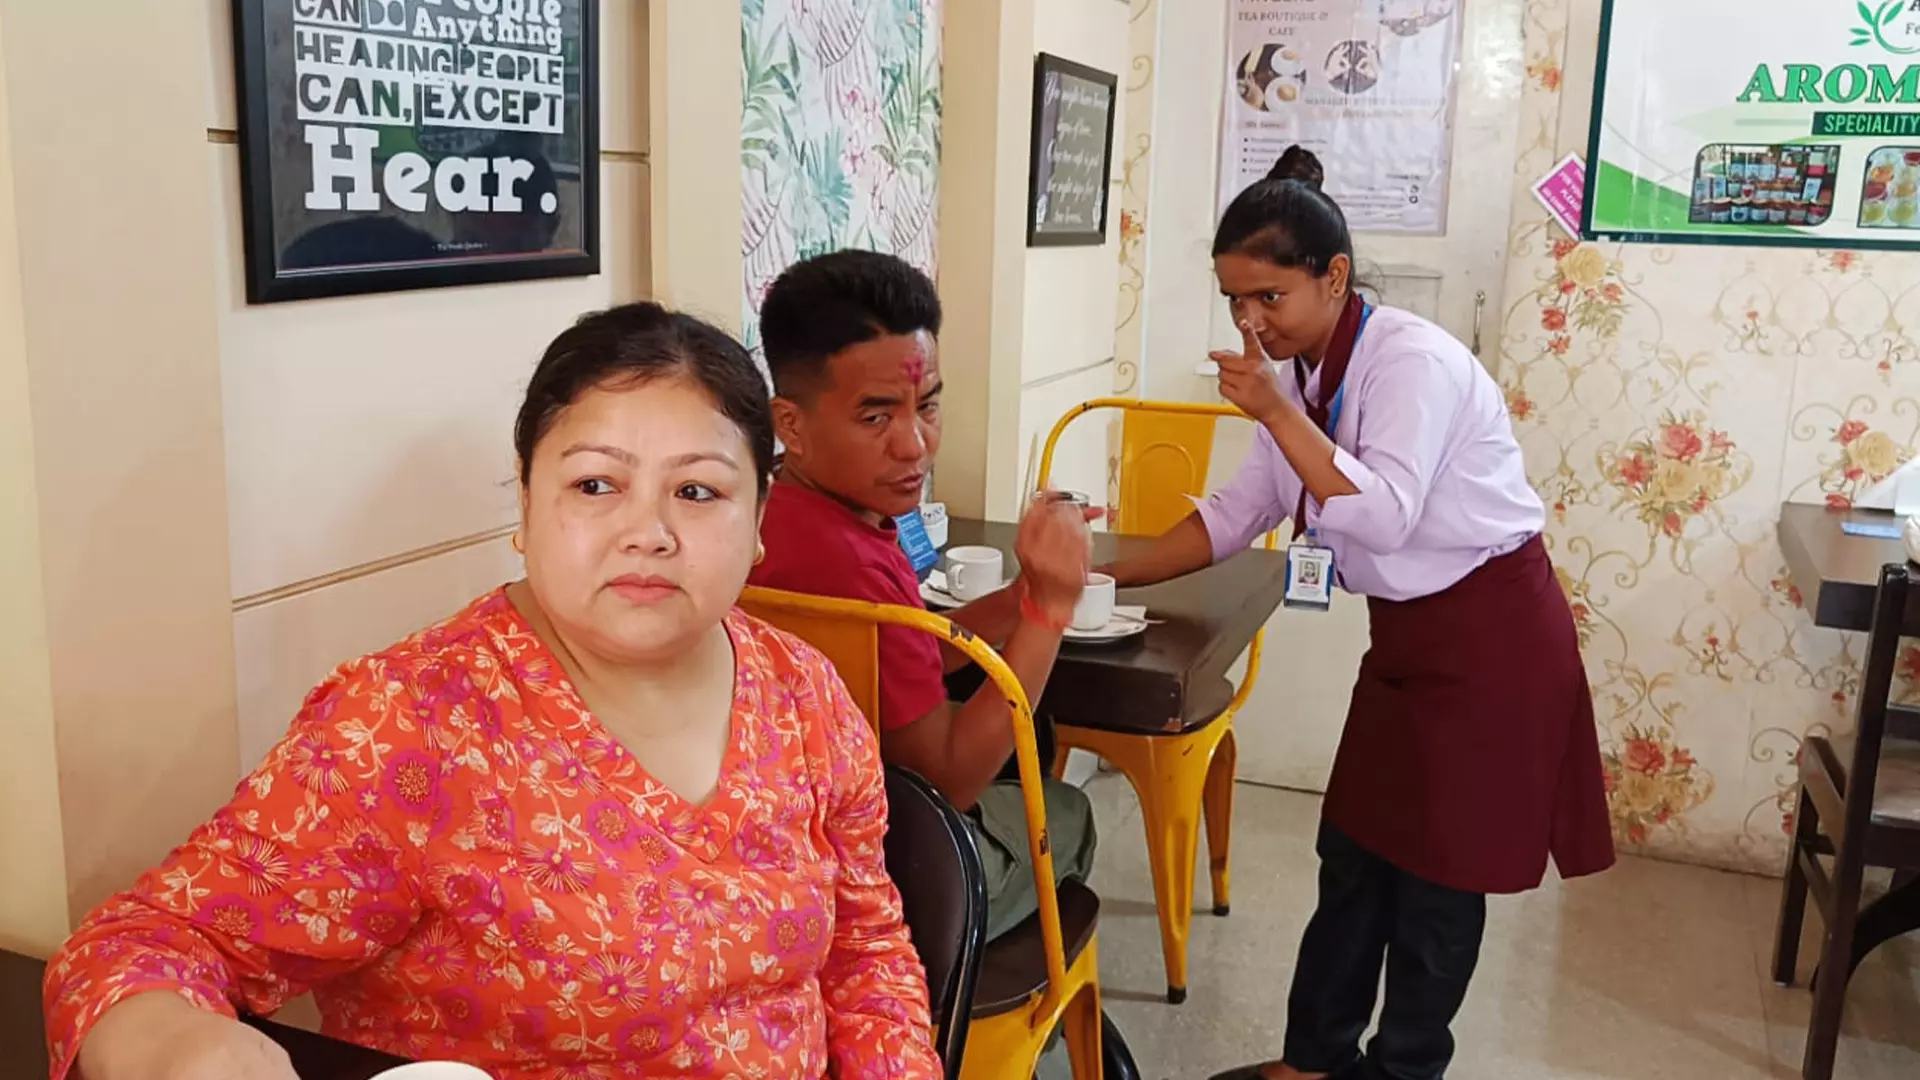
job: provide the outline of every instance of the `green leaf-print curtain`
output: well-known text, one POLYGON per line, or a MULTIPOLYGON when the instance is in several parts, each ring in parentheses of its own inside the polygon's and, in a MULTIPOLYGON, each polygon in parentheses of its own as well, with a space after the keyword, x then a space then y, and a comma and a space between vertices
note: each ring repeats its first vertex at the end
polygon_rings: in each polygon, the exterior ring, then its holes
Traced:
POLYGON ((848 246, 895 252, 931 273, 935 270, 941 111, 941 0, 808 0, 803 11, 797 0, 742 0, 742 80, 744 100, 741 147, 744 194, 744 308, 748 344, 758 348, 757 311, 768 286, 793 261, 848 246))

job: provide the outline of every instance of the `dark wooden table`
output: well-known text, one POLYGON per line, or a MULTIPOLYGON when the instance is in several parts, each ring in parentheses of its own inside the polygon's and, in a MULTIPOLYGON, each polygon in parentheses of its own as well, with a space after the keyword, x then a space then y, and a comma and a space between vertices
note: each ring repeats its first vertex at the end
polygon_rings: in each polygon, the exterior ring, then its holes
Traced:
MULTIPOLYGON (((1156 586, 1120 591, 1120 604, 1145 605, 1155 622, 1140 638, 1109 646, 1065 645, 1038 708, 1052 720, 1076 726, 1150 732, 1178 732, 1210 720, 1228 704, 1233 689, 1225 676, 1284 599, 1284 554, 1251 549, 1194 574, 1156 586)), ((950 521, 948 546, 986 545, 1004 552, 1009 575, 1014 569, 1014 525, 956 518, 950 521)), ((1151 540, 1095 533, 1095 562, 1107 562, 1151 540)))
MULTIPOLYGON (((1881 568, 1909 561, 1903 541, 1851 535, 1843 532, 1843 523, 1852 521, 1882 525, 1901 525, 1901 519, 1888 511, 1832 510, 1824 506, 1783 504, 1777 534, 1791 580, 1816 626, 1868 633, 1881 568)), ((1920 878, 1902 878, 1890 892, 1861 911, 1853 952, 1855 963, 1889 939, 1920 929, 1920 878)), ((1905 634, 1920 635, 1920 611, 1909 605, 1905 634)), ((1889 737, 1914 735, 1889 715, 1889 737)))
MULTIPOLYGON (((1887 511, 1833 510, 1820 506, 1788 503, 1782 506, 1777 535, 1791 578, 1816 626, 1867 633, 1869 627, 1881 567, 1906 562, 1908 557, 1902 541, 1845 534, 1842 523, 1853 522, 1898 526, 1902 520, 1887 511)), ((1909 612, 1906 634, 1920 634, 1920 612, 1909 612)))
MULTIPOLYGON (((12 1080, 37 1080, 49 1075, 41 991, 45 967, 42 961, 0 949, 0 1076, 12 1080)), ((249 1019, 250 1023, 287 1051, 301 1080, 368 1080, 381 1072, 405 1063, 400 1059, 269 1021, 249 1019)))

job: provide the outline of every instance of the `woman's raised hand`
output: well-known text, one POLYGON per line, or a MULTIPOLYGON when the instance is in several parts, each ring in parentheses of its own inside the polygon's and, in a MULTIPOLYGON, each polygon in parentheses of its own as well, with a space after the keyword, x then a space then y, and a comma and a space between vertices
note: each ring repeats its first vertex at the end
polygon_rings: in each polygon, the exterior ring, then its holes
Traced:
POLYGON ((1264 423, 1287 404, 1278 368, 1270 359, 1247 321, 1243 320, 1238 324, 1243 336, 1243 348, 1238 352, 1223 350, 1212 352, 1209 357, 1219 366, 1219 386, 1222 396, 1254 420, 1264 423))

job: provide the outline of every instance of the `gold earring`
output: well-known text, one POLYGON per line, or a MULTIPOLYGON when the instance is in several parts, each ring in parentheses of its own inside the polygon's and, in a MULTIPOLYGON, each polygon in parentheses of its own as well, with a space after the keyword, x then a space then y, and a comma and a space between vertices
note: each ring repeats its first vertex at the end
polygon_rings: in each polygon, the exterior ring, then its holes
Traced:
POLYGON ((516 529, 511 536, 510 542, 513 549, 518 553, 524 555, 525 551, 524 539, 521 530, 516 529))
POLYGON ((755 557, 752 565, 757 566, 764 562, 766 555, 766 551, 764 543, 758 543, 755 557))

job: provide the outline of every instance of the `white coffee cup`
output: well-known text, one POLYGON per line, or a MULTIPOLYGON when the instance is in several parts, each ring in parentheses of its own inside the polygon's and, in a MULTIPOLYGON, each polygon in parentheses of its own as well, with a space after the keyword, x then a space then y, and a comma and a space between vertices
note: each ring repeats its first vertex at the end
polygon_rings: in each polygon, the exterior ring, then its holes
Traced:
POLYGON ((473 1066, 450 1062, 417 1062, 399 1066, 378 1074, 371 1080, 492 1080, 489 1074, 473 1066))
POLYGON ((1073 611, 1071 618, 1072 629, 1085 632, 1093 632, 1105 629, 1113 617, 1116 598, 1116 581, 1111 576, 1099 573, 1090 573, 1087 578, 1082 594, 1073 611))
POLYGON ((968 603, 981 599, 1000 589, 1005 584, 1002 552, 995 548, 982 546, 959 546, 946 551, 948 592, 956 599, 968 603))

